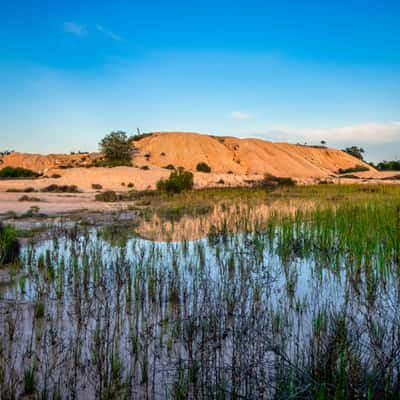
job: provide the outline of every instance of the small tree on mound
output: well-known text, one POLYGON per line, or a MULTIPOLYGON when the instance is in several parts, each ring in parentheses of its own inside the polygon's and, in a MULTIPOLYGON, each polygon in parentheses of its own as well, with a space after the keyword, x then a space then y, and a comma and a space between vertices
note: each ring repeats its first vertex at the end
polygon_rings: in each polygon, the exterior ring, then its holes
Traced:
POLYGON ((343 151, 361 160, 364 160, 364 155, 363 157, 364 152, 365 152, 363 148, 355 146, 344 148, 343 151))
POLYGON ((120 131, 113 131, 102 139, 99 144, 100 149, 104 156, 106 162, 114 166, 121 165, 129 165, 134 151, 134 146, 131 144, 132 140, 128 136, 126 132, 120 131))
POLYGON ((193 179, 193 175, 190 171, 185 171, 183 167, 179 167, 178 169, 170 174, 169 178, 165 180, 163 179, 157 182, 157 190, 168 193, 179 193, 186 190, 191 190, 194 184, 193 179))
POLYGON ((201 162, 197 164, 196 169, 197 171, 202 172, 209 173, 211 172, 211 168, 208 164, 204 162, 201 162))

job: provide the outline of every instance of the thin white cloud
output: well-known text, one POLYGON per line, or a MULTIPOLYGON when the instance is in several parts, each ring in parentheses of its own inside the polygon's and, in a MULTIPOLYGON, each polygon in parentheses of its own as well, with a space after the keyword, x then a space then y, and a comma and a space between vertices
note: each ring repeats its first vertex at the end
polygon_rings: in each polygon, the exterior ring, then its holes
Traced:
POLYGON ((82 25, 78 24, 74 22, 65 22, 63 26, 64 30, 64 32, 73 34, 80 37, 87 35, 87 33, 86 28, 82 25))
POLYGON ((323 140, 334 143, 363 144, 380 144, 400 142, 400 121, 393 121, 389 122, 372 122, 356 125, 334 128, 322 128, 318 129, 314 128, 309 129, 305 128, 297 128, 285 126, 272 126, 247 132, 246 136, 251 135, 261 136, 268 139, 275 140, 281 140, 293 142, 310 143, 318 143, 323 140))
POLYGON ((112 31, 105 28, 101 25, 97 24, 96 27, 97 30, 106 36, 110 38, 115 41, 122 41, 124 40, 122 36, 119 35, 112 31))
POLYGON ((243 111, 234 111, 229 114, 230 118, 237 120, 248 120, 253 118, 253 115, 247 112, 243 111))

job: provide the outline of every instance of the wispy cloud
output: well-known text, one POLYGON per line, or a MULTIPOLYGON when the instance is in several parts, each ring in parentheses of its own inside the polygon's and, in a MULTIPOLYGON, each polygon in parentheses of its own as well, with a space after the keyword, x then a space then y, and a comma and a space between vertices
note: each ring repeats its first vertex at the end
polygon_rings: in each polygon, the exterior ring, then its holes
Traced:
POLYGON ((230 118, 237 120, 248 120, 253 118, 253 115, 250 113, 243 111, 234 111, 229 114, 230 118))
POLYGON ((245 136, 259 136, 267 139, 294 142, 318 143, 323 140, 336 144, 385 144, 389 143, 400 142, 400 121, 393 121, 389 122, 372 122, 335 128, 306 128, 302 127, 296 128, 292 126, 272 126, 246 131, 245 136))
POLYGON ((64 32, 73 34, 77 36, 82 37, 87 35, 87 31, 85 27, 82 25, 78 24, 74 22, 65 22, 63 26, 64 30, 64 32))
POLYGON ((96 27, 97 31, 101 32, 103 34, 111 39, 115 41, 123 41, 124 39, 123 37, 119 35, 112 31, 105 28, 101 25, 97 24, 96 27))

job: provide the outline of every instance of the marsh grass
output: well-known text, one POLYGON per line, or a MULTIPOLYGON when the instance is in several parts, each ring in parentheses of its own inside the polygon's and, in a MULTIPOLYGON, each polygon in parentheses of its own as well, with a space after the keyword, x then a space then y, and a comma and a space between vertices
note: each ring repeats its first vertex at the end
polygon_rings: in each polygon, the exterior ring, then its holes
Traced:
POLYGON ((142 223, 123 229, 117 222, 106 229, 93 229, 84 225, 62 230, 39 246, 33 243, 23 248, 24 280, 1 292, 0 367, 1 397, 18 398, 28 387, 32 396, 71 398, 246 399, 336 399, 367 398, 398 399, 400 391, 400 316, 398 309, 400 293, 400 189, 387 186, 341 186, 322 185, 313 188, 289 187, 270 193, 262 189, 218 190, 148 198, 152 206, 143 209, 143 220, 157 220, 159 231, 169 226, 171 236, 184 220, 197 220, 204 233, 203 238, 177 241, 148 241, 133 235, 142 223))

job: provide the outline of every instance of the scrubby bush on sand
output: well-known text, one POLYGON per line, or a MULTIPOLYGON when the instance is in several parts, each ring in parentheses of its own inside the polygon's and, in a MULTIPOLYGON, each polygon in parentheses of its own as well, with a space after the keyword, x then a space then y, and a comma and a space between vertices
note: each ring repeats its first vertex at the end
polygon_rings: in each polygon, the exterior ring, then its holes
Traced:
POLYGON ((75 185, 59 185, 53 184, 51 185, 50 185, 41 189, 41 192, 45 192, 62 193, 78 193, 80 192, 77 186, 75 185))
POLYGON ((110 202, 115 202, 120 200, 120 195, 116 193, 116 192, 112 190, 108 190, 108 191, 103 192, 96 195, 95 198, 97 201, 110 202))
POLYGON ((175 166, 173 164, 169 164, 163 167, 164 168, 170 170, 175 170, 175 166))
POLYGON ((259 186, 263 188, 268 190, 272 190, 278 187, 284 187, 295 186, 296 183, 292 178, 288 177, 278 177, 271 175, 266 174, 268 175, 265 175, 263 180, 256 185, 259 186))
POLYGON ((18 200, 18 201, 23 202, 25 201, 30 202, 38 202, 42 200, 39 198, 26 195, 21 196, 18 200))
POLYGON ((211 168, 208 164, 204 162, 197 163, 196 170, 200 172, 209 173, 211 172, 211 168))
POLYGON ((193 175, 190 171, 185 171, 183 167, 179 167, 178 170, 171 173, 168 179, 162 179, 157 182, 157 190, 162 192, 171 193, 179 193, 186 190, 191 190, 194 184, 193 179, 193 175))
POLYGON ((0 170, 0 178, 6 179, 17 178, 36 178, 41 175, 29 169, 27 169, 19 167, 13 167, 9 166, 0 170))
POLYGON ((101 190, 103 188, 101 184, 92 184, 91 187, 92 185, 92 189, 97 190, 101 190))
POLYGON ((346 169, 340 168, 338 171, 339 174, 345 174, 349 173, 362 172, 369 171, 369 168, 363 165, 356 165, 355 167, 347 168, 346 169))

